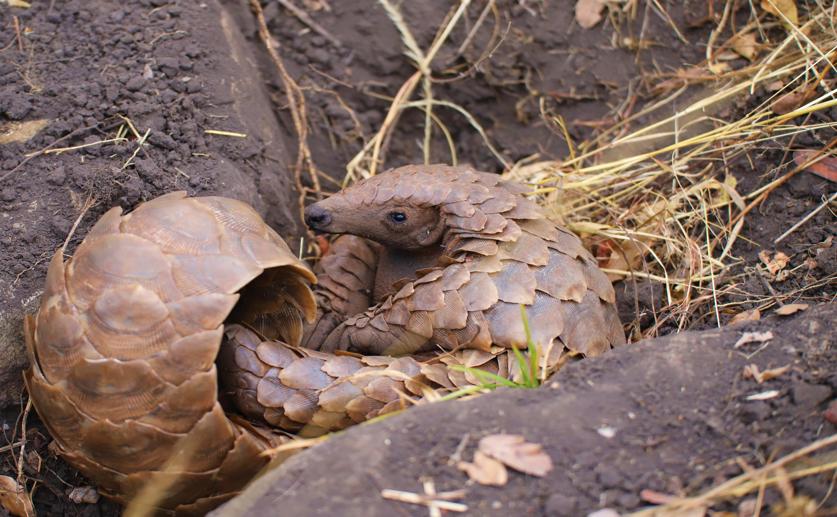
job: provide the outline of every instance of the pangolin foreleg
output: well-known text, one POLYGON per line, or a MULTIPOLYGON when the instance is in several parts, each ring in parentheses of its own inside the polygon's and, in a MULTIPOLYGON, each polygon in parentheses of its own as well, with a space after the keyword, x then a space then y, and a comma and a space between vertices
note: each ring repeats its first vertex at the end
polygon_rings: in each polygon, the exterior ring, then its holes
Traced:
POLYGON ((314 270, 317 275, 318 282, 314 289, 318 307, 317 317, 313 323, 305 327, 301 346, 309 348, 317 348, 334 329, 348 318, 364 311, 371 305, 380 246, 368 240, 352 235, 341 235, 331 245, 328 251, 317 264, 314 270))

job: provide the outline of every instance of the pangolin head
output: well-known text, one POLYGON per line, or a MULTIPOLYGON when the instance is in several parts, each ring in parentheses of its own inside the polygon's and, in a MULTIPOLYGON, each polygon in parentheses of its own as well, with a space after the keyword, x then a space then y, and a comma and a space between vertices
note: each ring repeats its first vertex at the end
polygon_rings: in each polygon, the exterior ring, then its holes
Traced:
MULTIPOLYGON (((395 249, 414 250, 438 244, 444 236, 448 217, 459 215, 470 205, 481 203, 498 191, 499 176, 476 172, 471 167, 439 165, 410 165, 391 170, 361 181, 323 200, 308 206, 305 212, 305 220, 309 227, 320 232, 357 235, 395 249)), ((510 192, 504 190, 500 194, 508 197, 510 192)))

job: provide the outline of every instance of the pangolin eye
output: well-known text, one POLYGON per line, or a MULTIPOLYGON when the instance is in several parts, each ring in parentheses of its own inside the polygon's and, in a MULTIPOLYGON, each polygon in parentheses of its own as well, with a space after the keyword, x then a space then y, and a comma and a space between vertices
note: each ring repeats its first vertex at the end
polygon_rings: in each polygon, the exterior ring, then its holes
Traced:
POLYGON ((390 220, 396 223, 402 223, 406 222, 407 218, 406 214, 402 212, 394 211, 396 212, 389 212, 388 216, 390 220))

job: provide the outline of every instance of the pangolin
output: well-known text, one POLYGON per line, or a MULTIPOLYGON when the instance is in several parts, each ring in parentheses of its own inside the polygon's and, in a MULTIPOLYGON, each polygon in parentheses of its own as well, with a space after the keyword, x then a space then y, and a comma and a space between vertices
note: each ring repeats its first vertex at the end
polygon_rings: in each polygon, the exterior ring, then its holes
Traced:
POLYGON ((592 357, 626 341, 614 304, 614 287, 575 235, 550 221, 533 201, 524 195, 529 189, 519 184, 502 181, 499 176, 458 166, 405 166, 363 181, 306 208, 306 222, 316 230, 341 234, 318 266, 317 298, 331 312, 307 332, 306 348, 294 350, 279 342, 262 340, 250 330, 230 327, 231 338, 222 353, 222 371, 231 396, 244 414, 286 429, 314 434, 344 427, 400 407, 398 391, 420 396, 424 387, 460 385, 463 374, 446 370, 438 364, 418 362, 409 356, 438 349, 467 351, 445 361, 507 374, 514 365, 502 349, 528 346, 520 306, 525 307, 532 339, 548 362, 555 362, 564 350, 592 357), (368 355, 363 358, 331 355, 336 349, 368 355), (381 366, 393 374, 380 375, 381 366))
POLYGON ((432 387, 452 388, 476 380, 466 372, 447 370, 447 364, 461 364, 510 376, 515 366, 503 347, 527 347, 519 305, 526 307, 533 342, 550 358, 565 350, 593 356, 625 341, 613 304, 614 289, 575 236, 549 221, 526 194, 527 188, 466 167, 408 166, 366 180, 307 208, 308 224, 321 231, 342 234, 318 264, 316 277, 250 207, 237 201, 215 197, 191 198, 176 192, 145 203, 126 216, 117 207, 104 215, 66 263, 61 248, 52 259, 39 312, 25 324, 31 366, 26 378, 33 404, 52 434, 63 457, 90 478, 105 494, 123 501, 145 496, 158 513, 201 513, 235 494, 268 460, 261 453, 284 440, 263 423, 289 431, 314 434, 345 427, 402 406, 404 396, 420 396, 432 387), (252 421, 221 409, 235 407, 252 421), (451 351, 436 358, 436 347, 451 351), (319 281, 313 296, 308 284, 319 281))

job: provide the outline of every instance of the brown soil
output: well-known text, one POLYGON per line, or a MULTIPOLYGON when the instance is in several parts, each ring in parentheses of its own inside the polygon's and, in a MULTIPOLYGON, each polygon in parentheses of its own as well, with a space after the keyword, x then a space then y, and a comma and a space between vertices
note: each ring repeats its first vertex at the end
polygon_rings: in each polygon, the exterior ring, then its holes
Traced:
MULTIPOLYGON (((254 205, 294 247, 300 234, 293 170, 296 141, 281 82, 257 38, 254 20, 244 0, 192 2, 157 0, 70 0, 63 2, 35 2, 30 9, 0 9, 0 136, 17 122, 48 119, 47 127, 27 142, 0 144, 0 403, 5 440, 11 442, 20 408, 20 371, 25 363, 20 334, 22 314, 35 308, 49 258, 66 237, 88 196, 96 200, 70 241, 71 250, 103 211, 116 204, 126 207, 175 189, 237 197, 254 205), (130 131, 123 141, 108 143, 126 123, 121 114, 148 140, 142 147, 130 131), (247 139, 207 134, 212 129, 247 133, 247 139), (26 158, 28 153, 82 145, 86 147, 26 158)), ((351 505, 373 504, 382 513, 395 507, 379 500, 376 487, 416 490, 419 475, 432 474, 441 487, 460 487, 463 476, 443 464, 461 437, 470 430, 474 437, 504 427, 540 437, 563 467, 541 482, 515 476, 507 492, 474 487, 467 500, 474 505, 517 500, 522 513, 567 514, 599 504, 635 508, 637 487, 673 491, 659 476, 677 476, 685 486, 695 479, 697 456, 708 471, 735 455, 747 453, 753 465, 764 459, 755 454, 789 446, 786 435, 797 445, 813 439, 820 406, 795 402, 796 383, 834 388, 837 380, 818 371, 834 363, 833 352, 811 361, 813 351, 798 345, 802 355, 793 375, 776 382, 783 396, 775 402, 740 405, 740 395, 756 388, 736 382, 740 358, 727 365, 716 355, 694 361, 705 370, 657 368, 660 386, 692 387, 703 404, 690 414, 682 410, 691 397, 659 397, 634 377, 635 400, 620 389, 610 369, 644 372, 642 365, 669 364, 690 351, 683 338, 638 347, 562 374, 561 389, 505 393, 475 401, 414 410, 396 419, 351 431, 338 442, 317 449, 375 456, 368 472, 312 470, 348 498, 356 488, 365 494, 351 505), (635 430, 637 442, 621 433, 616 441, 604 442, 593 435, 546 441, 554 415, 572 415, 580 424, 615 414, 611 424, 635 430), (596 391, 594 405, 581 405, 585 377, 606 380, 615 391, 596 391), (392 433, 405 448, 384 450, 373 437, 392 433), (591 466, 613 451, 618 470, 591 466), (789 433, 784 429, 795 417, 804 420, 804 432, 789 433), (669 442, 642 441, 674 428, 669 442), (628 411, 650 411, 633 423, 624 420, 628 411), (677 446, 692 435, 699 453, 677 446), (723 430, 699 416, 715 411, 723 430)), ((436 94, 472 112, 500 153, 495 158, 463 116, 452 109, 435 109, 456 143, 457 159, 490 171, 537 153, 542 158, 565 157, 566 143, 548 115, 561 114, 576 142, 628 112, 623 103, 629 91, 639 94, 638 106, 650 99, 650 76, 701 61, 710 27, 704 23, 706 1, 662 2, 689 43, 682 43, 662 17, 652 13, 615 34, 608 24, 586 32, 573 22, 572 2, 500 2, 460 52, 482 9, 471 9, 433 65, 440 80, 436 94), (638 53, 611 45, 615 37, 649 40, 654 45, 638 53)), ((265 16, 289 70, 305 92, 311 129, 310 146, 327 190, 335 190, 347 162, 380 124, 394 94, 415 69, 404 56, 400 36, 377 2, 330 2, 331 10, 309 11, 339 47, 273 2, 265 4, 265 16)), ((785 302, 833 300, 834 287, 820 280, 834 277, 834 248, 816 247, 837 231, 827 209, 781 244, 795 267, 814 257, 816 266, 798 268, 786 282, 766 286, 754 268, 757 253, 817 204, 834 185, 804 173, 778 189, 759 210, 751 214, 735 251, 746 260, 732 275, 743 275, 739 298, 748 307, 784 293, 797 293, 785 302)), ((48 439, 32 413, 28 446, 46 460, 39 472, 28 464, 27 474, 44 482, 34 500, 41 515, 114 515, 113 504, 76 505, 68 501, 65 489, 85 482, 46 450, 48 439)), ((386 151, 387 166, 421 161, 422 113, 414 109, 403 115, 386 151)), ((427 47, 450 6, 449 1, 402 2, 403 13, 421 48, 427 47)), ((660 306, 660 291, 652 284, 618 286, 623 321, 640 318, 644 329, 654 323, 649 313, 660 306)), ((750 189, 779 175, 784 150, 767 148, 752 161, 730 164, 734 174, 750 189)), ((317 507, 348 500, 323 501, 316 483, 295 486, 292 497, 317 507)), ((792 360, 780 346, 771 346, 759 359, 775 365, 792 360)), ((431 150, 435 161, 450 161, 447 145, 437 129, 431 150)), ((311 451, 283 469, 289 477, 319 460, 311 451)), ((820 147, 830 135, 804 135, 795 147, 820 147)), ((689 323, 699 328, 714 325, 713 314, 694 314, 689 323)), ((799 321, 833 320, 833 305, 799 321)), ((13 454, 3 453, 0 474, 16 472, 13 454)), ((816 117, 837 119, 837 108, 816 117)))

